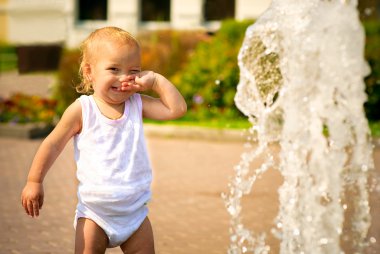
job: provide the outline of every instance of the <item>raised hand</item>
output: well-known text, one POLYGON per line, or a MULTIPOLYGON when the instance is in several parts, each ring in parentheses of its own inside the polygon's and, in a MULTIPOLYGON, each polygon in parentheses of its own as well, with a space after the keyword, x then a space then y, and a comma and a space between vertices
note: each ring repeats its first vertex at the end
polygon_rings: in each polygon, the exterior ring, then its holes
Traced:
POLYGON ((152 71, 142 71, 137 74, 133 74, 128 76, 124 82, 122 82, 122 86, 121 89, 125 91, 129 91, 138 92, 145 91, 153 89, 153 88, 156 83, 156 74, 152 71))

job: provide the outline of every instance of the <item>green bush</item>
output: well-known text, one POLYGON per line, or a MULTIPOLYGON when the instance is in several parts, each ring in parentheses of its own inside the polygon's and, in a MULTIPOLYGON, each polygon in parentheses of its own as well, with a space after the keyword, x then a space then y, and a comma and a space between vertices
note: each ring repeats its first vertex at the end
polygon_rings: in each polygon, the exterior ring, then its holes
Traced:
POLYGON ((229 118, 233 118, 241 115, 234 105, 234 97, 239 79, 239 69, 237 63, 237 56, 244 37, 246 28, 254 22, 252 21, 241 21, 227 20, 222 23, 220 30, 218 30, 214 37, 207 41, 199 43, 194 53, 185 67, 178 72, 172 79, 174 83, 179 85, 181 91, 185 98, 190 110, 197 112, 197 118, 201 119, 218 117, 223 116, 229 118))
POLYGON ((0 72, 14 70, 18 69, 17 68, 17 57, 16 48, 14 45, 10 45, 5 43, 0 42, 0 72))
MULTIPOLYGON (((190 113, 187 115, 194 120, 208 120, 212 118, 216 119, 222 117, 228 119, 235 119, 242 116, 239 110, 235 107, 234 98, 239 80, 239 69, 237 63, 237 58, 245 33, 246 28, 254 21, 240 21, 228 20, 223 22, 219 31, 212 37, 208 37, 202 32, 159 31, 150 33, 140 34, 138 38, 142 47, 142 69, 150 69, 163 74, 170 78, 177 86, 186 99, 190 113)), ((365 56, 371 68, 371 73, 366 79, 366 91, 368 95, 368 101, 365 105, 367 117, 371 120, 380 120, 380 52, 379 48, 380 42, 380 22, 369 21, 364 23, 366 34, 366 41, 365 56)), ((58 80, 54 95, 58 102, 59 113, 62 113, 65 108, 79 96, 74 89, 74 85, 80 82, 78 73, 79 69, 79 59, 80 55, 78 50, 64 52, 58 72, 58 80)))
POLYGON ((380 120, 380 56, 380 21, 364 21, 364 26, 366 33, 366 39, 365 56, 371 69, 370 75, 366 77, 365 81, 366 85, 366 92, 368 96, 368 100, 365 104, 365 108, 367 117, 371 120, 380 120))
POLYGON ((58 101, 57 110, 58 115, 62 115, 65 109, 80 96, 75 89, 76 84, 80 83, 79 71, 80 59, 80 54, 79 50, 72 50, 68 51, 64 51, 61 58, 57 74, 57 82, 54 88, 53 94, 53 98, 58 101))
POLYGON ((137 37, 142 49, 142 69, 155 71, 167 77, 169 77, 176 73, 187 61, 197 44, 201 41, 207 40, 207 34, 202 31, 187 31, 165 30, 160 30, 156 31, 142 32, 137 37))
MULTIPOLYGON (((175 83, 180 85, 180 90, 184 95, 190 110, 197 111, 196 118, 203 119, 210 117, 235 117, 239 115, 235 107, 233 98, 235 94, 237 85, 239 81, 239 70, 237 64, 237 57, 247 26, 251 24, 251 21, 238 22, 233 20, 229 20, 222 23, 222 27, 217 33, 215 37, 209 41, 200 43, 197 48, 194 54, 185 67, 173 77, 175 83)), ((380 121, 380 52, 379 48, 380 42, 380 21, 366 21, 364 25, 366 33, 366 39, 365 56, 371 68, 371 73, 365 80, 368 100, 365 106, 366 115, 371 120, 380 121)))

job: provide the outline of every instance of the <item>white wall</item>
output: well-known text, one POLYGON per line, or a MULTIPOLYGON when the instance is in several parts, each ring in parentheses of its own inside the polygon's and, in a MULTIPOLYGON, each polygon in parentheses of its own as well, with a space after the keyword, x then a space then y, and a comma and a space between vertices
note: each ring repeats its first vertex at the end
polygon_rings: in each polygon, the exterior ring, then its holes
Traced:
POLYGON ((180 29, 189 29, 200 28, 202 21, 202 6, 203 0, 171 0, 171 24, 173 28, 180 29))
MULTIPOLYGON (((152 27, 160 27, 159 22, 157 26, 148 26, 140 21, 140 0, 108 0, 108 20, 102 21, 77 21, 77 0, 9 0, 7 8, 9 24, 8 28, 9 36, 8 40, 12 43, 22 44, 31 43, 44 43, 65 42, 68 47, 75 47, 92 31, 97 28, 104 26, 118 26, 127 30, 133 34, 136 34, 141 29, 152 27)), ((204 23, 202 10, 203 0, 171 0, 171 20, 165 24, 166 28, 183 29, 198 29, 203 27, 210 28, 210 24, 204 23)), ((236 0, 235 17, 239 20, 250 18, 251 19, 257 18, 270 4, 271 0, 236 0)))
POLYGON ((64 9, 65 0, 13 0, 8 3, 7 11, 8 10, 9 25, 8 34, 8 40, 13 43, 19 44, 32 43, 44 43, 63 42, 66 37, 66 29, 64 9))
POLYGON ((249 19, 257 19, 269 6, 271 2, 271 0, 236 0, 235 14, 235 18, 238 20, 249 19))

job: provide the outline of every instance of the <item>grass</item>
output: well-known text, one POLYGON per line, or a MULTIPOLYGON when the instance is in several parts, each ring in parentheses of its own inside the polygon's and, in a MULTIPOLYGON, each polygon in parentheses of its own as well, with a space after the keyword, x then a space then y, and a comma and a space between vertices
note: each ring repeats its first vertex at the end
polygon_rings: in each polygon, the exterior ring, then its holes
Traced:
POLYGON ((161 125, 167 125, 188 126, 193 126, 206 128, 221 129, 247 129, 252 125, 247 121, 249 120, 238 119, 234 120, 228 119, 230 120, 222 119, 200 120, 192 120, 188 119, 184 118, 186 119, 181 119, 170 121, 156 121, 147 119, 143 119, 145 123, 151 123, 161 125))
MULTIPOLYGON (((170 121, 156 121, 147 119, 143 119, 145 123, 149 123, 161 125, 167 125, 188 126, 192 126, 208 128, 219 129, 247 129, 251 127, 251 125, 248 119, 241 118, 233 119, 225 119, 221 118, 219 119, 215 118, 208 120, 193 120, 186 118, 170 121)), ((380 121, 370 121, 369 124, 372 136, 375 138, 380 138, 380 121)))

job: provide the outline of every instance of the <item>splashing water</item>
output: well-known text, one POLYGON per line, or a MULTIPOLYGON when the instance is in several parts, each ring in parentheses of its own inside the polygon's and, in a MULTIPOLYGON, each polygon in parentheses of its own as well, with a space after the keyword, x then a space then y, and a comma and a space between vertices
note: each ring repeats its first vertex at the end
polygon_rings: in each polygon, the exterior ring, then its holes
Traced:
POLYGON ((242 196, 250 193, 255 180, 269 168, 276 168, 281 172, 284 181, 279 190, 279 210, 273 231, 280 240, 280 253, 311 253, 316 254, 335 253, 345 253, 341 245, 349 245, 350 250, 361 253, 367 246, 366 240, 367 232, 371 224, 369 209, 368 176, 374 167, 369 128, 363 109, 366 98, 363 78, 370 72, 364 57, 364 32, 359 20, 356 8, 358 1, 328 0, 274 0, 268 10, 248 29, 238 57, 241 76, 235 100, 237 106, 249 119, 253 126, 249 131, 257 143, 257 148, 244 153, 240 162, 235 168, 235 176, 229 184, 230 192, 224 196, 227 209, 231 216, 231 237, 229 253, 269 253, 270 248, 265 241, 265 234, 254 234, 242 222, 242 196), (273 143, 278 143, 281 149, 278 163, 273 159, 274 155, 268 147, 273 143), (250 169, 250 164, 260 158, 265 160, 258 169, 250 169))

